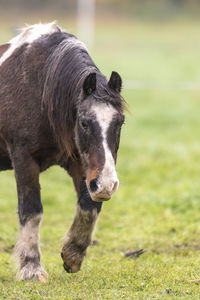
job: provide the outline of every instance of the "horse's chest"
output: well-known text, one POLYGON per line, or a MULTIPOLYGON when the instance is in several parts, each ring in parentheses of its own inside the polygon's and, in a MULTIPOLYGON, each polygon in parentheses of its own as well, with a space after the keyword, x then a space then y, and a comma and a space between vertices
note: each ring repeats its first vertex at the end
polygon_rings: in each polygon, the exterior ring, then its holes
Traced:
POLYGON ((50 148, 42 149, 41 149, 34 153, 33 156, 34 158, 37 162, 40 167, 40 170, 41 172, 45 170, 54 165, 57 165, 59 162, 62 156, 62 155, 58 149, 53 147, 50 148))

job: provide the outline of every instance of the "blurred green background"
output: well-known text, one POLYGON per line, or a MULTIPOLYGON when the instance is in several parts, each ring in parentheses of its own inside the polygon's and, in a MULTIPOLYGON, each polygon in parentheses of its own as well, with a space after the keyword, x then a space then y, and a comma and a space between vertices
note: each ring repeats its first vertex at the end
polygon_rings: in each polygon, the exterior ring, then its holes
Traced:
MULTIPOLYGON (((182 14, 187 15, 198 16, 199 12, 198 12, 200 4, 198 0, 122 0, 95 0, 95 5, 97 10, 97 14, 108 13, 113 15, 120 14, 128 15, 131 17, 133 16, 149 18, 153 17, 160 18, 164 17, 169 18, 182 14)), ((24 10, 29 12, 30 9, 40 14, 43 12, 48 12, 52 10, 60 15, 61 11, 64 14, 76 14, 77 5, 77 1, 69 0, 28 0, 1 0, 0 2, 1 8, 6 10, 17 11, 20 13, 24 10)))
MULTIPOLYGON (((109 77, 112 70, 119 71, 123 80, 123 95, 128 105, 118 158, 117 169, 120 181, 119 189, 110 201, 104 205, 96 232, 96 238, 99 244, 89 250, 81 271, 76 274, 64 274, 60 257, 61 243, 58 242, 72 222, 76 199, 71 180, 60 168, 54 167, 41 175, 42 196, 44 207, 44 218, 41 230, 42 261, 50 276, 49 282, 45 285, 32 283, 18 283, 14 281, 16 271, 11 258, 18 231, 16 190, 13 172, 0 172, 0 299, 176 299, 199 299, 199 285, 190 281, 200 279, 200 189, 199 181, 200 169, 200 1, 162 0, 119 1, 97 0, 95 4, 94 39, 89 48, 92 58, 104 74, 109 77), (143 248, 146 252, 137 258, 129 259, 123 258, 126 252, 143 248)), ((77 2, 60 0, 32 1, 18 0, 0 0, 0 42, 4 43, 13 37, 19 27, 29 24, 57 20, 58 24, 70 32, 78 34, 77 2)))

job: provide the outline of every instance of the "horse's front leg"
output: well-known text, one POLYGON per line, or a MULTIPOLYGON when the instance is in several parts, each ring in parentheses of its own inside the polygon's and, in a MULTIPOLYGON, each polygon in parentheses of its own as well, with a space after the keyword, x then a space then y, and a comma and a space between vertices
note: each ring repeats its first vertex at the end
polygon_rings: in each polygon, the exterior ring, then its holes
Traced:
POLYGON ((64 262, 64 268, 67 272, 72 273, 79 271, 88 247, 91 243, 92 237, 98 217, 99 213, 101 209, 102 203, 94 202, 91 198, 89 194, 84 180, 81 180, 79 188, 77 187, 79 197, 78 201, 75 215, 73 223, 71 227, 66 236, 65 242, 62 251, 61 256, 64 262))
POLYGON ((40 195, 39 175, 40 171, 39 167, 35 161, 31 157, 28 152, 23 149, 11 148, 10 151, 12 162, 14 168, 17 185, 18 197, 18 210, 20 226, 19 238, 15 248, 15 252, 19 263, 19 267, 18 280, 28 280, 30 279, 38 281, 45 281, 47 278, 47 274, 40 263, 39 231, 40 224, 42 219, 43 210, 40 195))

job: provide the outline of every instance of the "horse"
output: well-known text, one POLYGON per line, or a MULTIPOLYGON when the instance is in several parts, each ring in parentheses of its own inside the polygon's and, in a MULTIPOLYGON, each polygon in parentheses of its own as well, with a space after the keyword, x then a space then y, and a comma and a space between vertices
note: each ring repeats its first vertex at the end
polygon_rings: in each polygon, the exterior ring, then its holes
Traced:
POLYGON ((72 273, 79 271, 87 249, 91 243, 94 230, 103 202, 109 200, 118 187, 119 183, 115 167, 119 145, 121 128, 124 121, 124 113, 125 101, 121 95, 122 80, 119 74, 113 71, 108 81, 101 72, 91 58, 85 45, 73 35, 64 31, 55 22, 46 24, 36 24, 25 28, 5 45, 0 46, 0 171, 13 169, 16 180, 18 199, 19 235, 15 248, 18 265, 17 280, 24 280, 47 281, 48 275, 40 263, 39 228, 42 220, 43 210, 40 193, 39 174, 54 165, 58 165, 66 170, 72 178, 78 200, 74 220, 65 238, 61 254, 64 268, 67 272, 72 273))

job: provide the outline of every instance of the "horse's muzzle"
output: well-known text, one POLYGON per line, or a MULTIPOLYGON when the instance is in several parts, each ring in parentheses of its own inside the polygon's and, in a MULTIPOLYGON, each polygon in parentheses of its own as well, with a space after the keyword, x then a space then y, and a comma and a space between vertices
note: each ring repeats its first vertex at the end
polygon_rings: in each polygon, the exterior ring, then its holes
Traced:
POLYGON ((117 189, 119 184, 119 181, 114 181, 116 182, 111 183, 109 187, 105 188, 97 189, 97 191, 92 193, 91 191, 90 194, 93 201, 97 202, 101 202, 110 200, 110 199, 113 194, 117 189))

